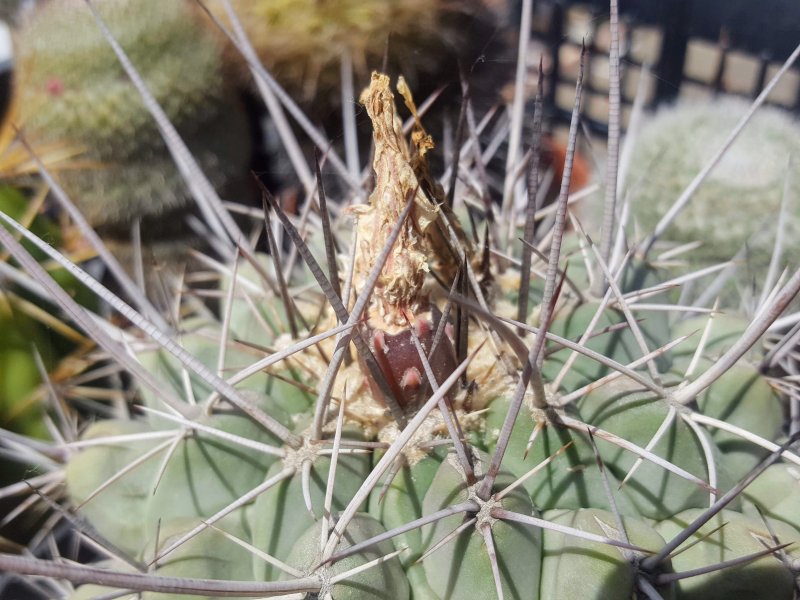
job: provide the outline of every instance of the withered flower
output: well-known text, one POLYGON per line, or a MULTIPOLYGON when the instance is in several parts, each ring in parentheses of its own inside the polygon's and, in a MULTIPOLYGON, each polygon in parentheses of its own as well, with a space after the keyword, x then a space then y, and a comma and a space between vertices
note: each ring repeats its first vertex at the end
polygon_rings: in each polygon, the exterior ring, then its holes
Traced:
MULTIPOLYGON (((451 280, 456 271, 457 255, 448 245, 439 221, 443 195, 428 173, 426 153, 435 146, 419 121, 410 92, 401 77, 398 88, 416 121, 410 145, 403 134, 388 76, 373 72, 370 86, 362 93, 361 99, 373 124, 375 152, 374 158, 375 186, 367 204, 351 208, 358 218, 358 245, 354 274, 354 286, 361 292, 369 272, 409 201, 414 205, 376 285, 367 311, 367 324, 371 332, 372 347, 378 361, 398 395, 408 405, 416 404, 416 391, 426 388, 423 366, 413 345, 409 329, 413 326, 425 351, 429 352, 438 318, 436 309, 430 301, 430 271, 438 271, 444 280, 451 280)), ((456 365, 451 340, 445 339, 431 362, 438 379, 446 377, 456 365)))

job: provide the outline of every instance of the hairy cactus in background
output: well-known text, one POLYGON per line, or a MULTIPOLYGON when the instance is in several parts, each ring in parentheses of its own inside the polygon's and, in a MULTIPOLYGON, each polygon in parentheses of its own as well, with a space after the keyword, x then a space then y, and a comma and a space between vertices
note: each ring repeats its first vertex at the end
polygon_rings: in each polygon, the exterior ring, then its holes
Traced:
MULTIPOLYGON (((143 220, 143 237, 169 239, 180 233, 185 213, 192 200, 154 121, 81 0, 56 0, 39 6, 17 33, 19 100, 24 109, 21 119, 31 140, 66 141, 83 147, 85 167, 60 174, 61 183, 94 227, 126 240, 133 219, 143 220)), ((246 119, 223 61, 224 42, 205 22, 201 11, 190 1, 161 2, 156 0, 103 0, 96 5, 155 97, 195 155, 212 182, 232 198, 241 199, 246 189, 250 139, 246 119)))
MULTIPOLYGON (((173 330, 152 323, 85 273, 77 276, 131 324, 125 329, 80 309, 52 283, 2 227, 0 241, 69 315, 95 338, 107 357, 130 374, 137 394, 129 415, 77 427, 65 424, 64 443, 38 444, 3 437, 1 441, 42 471, 29 481, 61 499, 102 559, 96 566, 0 554, 0 569, 26 576, 43 596, 79 599, 104 596, 158 598, 275 596, 342 599, 587 598, 611 600, 721 597, 790 600, 797 596, 800 524, 789 500, 800 460, 784 427, 783 408, 796 383, 792 378, 767 377, 775 353, 764 354, 757 342, 800 289, 800 270, 795 270, 742 331, 713 310, 670 303, 674 283, 643 256, 605 259, 579 227, 564 233, 577 114, 574 119, 553 229, 507 248, 479 250, 476 233, 457 221, 463 196, 451 207, 426 163, 435 143, 416 119, 408 143, 388 77, 376 74, 361 99, 373 125, 375 179, 368 203, 337 211, 339 221, 356 220, 349 239, 336 234, 320 188, 319 230, 290 216, 265 189, 265 215, 256 215, 252 226, 269 230, 270 255, 256 253, 242 236, 231 235, 229 261, 207 261, 221 307, 218 316, 182 286, 173 330), (543 240, 548 259, 532 258, 535 272, 548 271, 520 294, 518 263, 531 243, 543 240), (505 318, 511 303, 529 295, 538 302, 529 323, 505 318), (596 297, 591 279, 605 276, 608 292, 596 297), (278 222, 294 250, 275 242, 278 222), (85 586, 56 588, 59 577, 85 586), (295 250, 305 265, 291 261, 295 250)), ((403 81, 397 87, 413 115, 417 110, 403 81)), ((55 261, 70 263, 39 242, 55 261)))
MULTIPOLYGON (((691 255, 694 262, 729 260, 747 245, 749 261, 756 270, 768 267, 783 201, 787 210, 780 221, 787 239, 797 239, 800 234, 800 183, 796 159, 800 151, 800 125, 792 114, 774 107, 762 108, 712 171, 668 233, 668 239, 684 243, 700 240, 704 244, 691 255)), ((661 109, 645 124, 637 137, 628 179, 634 213, 644 230, 651 230, 722 144, 751 105, 745 100, 728 96, 706 102, 685 100, 661 109)), ((795 263, 800 257, 797 244, 787 244, 787 257, 795 263)))

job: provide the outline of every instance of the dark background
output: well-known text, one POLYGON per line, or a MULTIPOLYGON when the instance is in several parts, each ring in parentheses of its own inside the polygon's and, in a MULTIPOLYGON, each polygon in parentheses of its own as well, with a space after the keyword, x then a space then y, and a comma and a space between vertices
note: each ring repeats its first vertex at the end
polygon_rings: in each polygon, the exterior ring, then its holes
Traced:
MULTIPOLYGON (((784 61, 800 42, 800 0, 620 0, 620 13, 629 15, 643 22, 666 25, 671 23, 690 37, 700 37, 713 41, 717 41, 723 28, 729 32, 731 46, 756 54, 765 52, 776 61, 784 61)), ((561 2, 565 5, 580 4, 592 6, 598 10, 607 13, 609 4, 608 0, 585 0, 581 2, 561 2)))

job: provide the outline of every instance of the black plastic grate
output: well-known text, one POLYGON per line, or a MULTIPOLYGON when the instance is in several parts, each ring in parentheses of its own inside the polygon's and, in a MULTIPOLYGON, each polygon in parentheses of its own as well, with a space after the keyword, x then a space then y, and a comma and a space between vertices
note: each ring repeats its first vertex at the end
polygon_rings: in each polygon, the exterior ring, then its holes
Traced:
MULTIPOLYGON (((751 98, 756 97, 800 41, 800 2, 780 0, 728 0, 724 3, 705 0, 641 0, 637 2, 621 2, 620 10, 622 114, 623 126, 627 123, 645 65, 650 73, 642 88, 646 107, 685 97, 713 98, 716 94, 731 94, 751 98)), ((604 132, 607 126, 608 52, 610 37, 608 23, 608 2, 563 2, 540 0, 536 3, 533 29, 534 51, 530 54, 529 66, 532 71, 538 70, 539 55, 543 54, 547 78, 546 95, 557 119, 568 118, 572 107, 581 41, 585 40, 587 48, 584 111, 584 121, 595 131, 604 132)), ((767 100, 771 103, 800 114, 800 66, 795 65, 784 77, 767 100)))

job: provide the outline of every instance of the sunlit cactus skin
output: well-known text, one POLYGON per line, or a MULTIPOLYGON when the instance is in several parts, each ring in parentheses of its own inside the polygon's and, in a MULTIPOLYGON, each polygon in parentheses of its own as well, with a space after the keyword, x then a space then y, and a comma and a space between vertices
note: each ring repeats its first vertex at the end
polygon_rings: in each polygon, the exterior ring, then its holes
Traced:
MULTIPOLYGON (((616 385, 612 383, 584 397, 579 404, 579 410, 586 421, 643 447, 647 445, 666 418, 669 408, 667 403, 644 390, 627 382, 616 385)), ((651 464, 642 464, 624 488, 643 516, 658 520, 689 508, 700 507, 708 504, 708 491, 651 464), (670 490, 663 494, 658 490, 670 490)), ((676 419, 666 436, 652 449, 655 453, 700 478, 705 478, 707 466, 701 443, 682 419, 676 419)), ((620 478, 630 471, 635 461, 634 457, 619 448, 605 455, 609 470, 620 478)), ((723 491, 729 488, 731 483, 724 470, 720 469, 718 485, 723 491)), ((720 456, 714 456, 715 462, 720 463, 720 456)))
MULTIPOLYGON (((505 463, 508 469, 520 476, 555 454, 564 446, 569 445, 557 459, 544 467, 541 474, 526 481, 525 486, 531 495, 535 505, 541 510, 564 509, 575 509, 592 507, 610 510, 609 501, 605 493, 601 473, 595 468, 596 460, 589 441, 585 436, 554 424, 543 425, 528 449, 528 444, 536 426, 537 421, 529 410, 523 409, 519 424, 515 428, 505 463)), ((508 402, 497 400, 491 404, 487 422, 487 441, 490 450, 494 450, 502 421, 508 409, 508 402)), ((627 515, 638 515, 639 513, 624 493, 617 498, 617 506, 621 513, 627 515)))
MULTIPOLYGON (((369 570, 343 581, 323 586, 322 595, 337 598, 357 600, 404 600, 410 597, 411 590, 399 562, 393 561, 378 569, 369 570)), ((319 545, 320 527, 317 523, 308 529, 297 539, 290 552, 288 558, 290 563, 302 571, 311 571, 319 558, 319 545)), ((392 549, 391 543, 387 541, 337 563, 327 569, 324 577, 328 579, 371 560, 378 559, 391 553, 392 549)), ((354 519, 349 533, 341 547, 346 548, 381 534, 384 530, 379 521, 364 513, 358 513, 354 519)))
MULTIPOLYGON (((181 577, 190 577, 217 578, 230 577, 239 580, 247 580, 253 577, 248 563, 249 553, 218 530, 210 530, 207 535, 193 539, 178 548, 160 563, 160 571, 166 575, 181 577)), ((175 519, 165 522, 159 533, 159 550, 167 547, 193 525, 193 519, 175 519)), ((240 539, 247 536, 247 526, 244 510, 239 510, 227 516, 217 526, 229 535, 233 535, 240 539)), ((148 600, 156 600, 163 598, 163 594, 149 593, 142 596, 148 600)))
MULTIPOLYGON (((627 326, 622 329, 594 337, 587 342, 585 346, 626 365, 641 355, 635 339, 627 326)), ((596 303, 586 303, 571 307, 566 307, 555 315, 550 331, 554 333, 570 339, 578 338, 586 331, 598 307, 596 303)), ((584 356, 580 356, 570 369, 564 385, 571 389, 575 389, 608 373, 608 368, 584 356)), ((671 334, 669 322, 661 316, 653 315, 640 325, 645 338, 654 347, 658 347, 660 341, 670 339, 671 334)), ((608 327, 625 323, 625 316, 618 310, 606 309, 594 328, 597 333, 608 327)), ((547 374, 556 375, 563 365, 561 358, 567 354, 564 350, 554 354, 547 367, 547 374)), ((671 355, 659 357, 658 362, 660 370, 667 371, 671 362, 671 355)))
MULTIPOLYGON (((698 398, 698 407, 703 413, 744 428, 767 439, 778 439, 782 432, 783 416, 783 408, 780 396, 772 387, 767 377, 759 373, 752 365, 741 364, 732 368, 698 398)), ((764 450, 758 450, 745 443, 737 436, 718 431, 713 434, 714 442, 723 454, 722 462, 731 476, 736 480, 742 477, 769 453, 764 450)))
MULTIPOLYGON (((708 325, 708 333, 703 347, 704 355, 713 360, 719 358, 730 345, 743 334, 749 324, 749 320, 743 316, 735 313, 723 312, 716 314, 711 321, 706 317, 690 317, 677 322, 673 329, 673 335, 678 336, 692 335, 686 341, 675 348, 672 352, 674 367, 678 371, 687 369, 698 348, 701 338, 700 334, 708 325)), ((762 353, 760 348, 755 348, 754 353, 758 358, 762 353)))
MULTIPOLYGON (((66 472, 66 481, 72 501, 77 505, 84 504, 83 514, 103 536, 116 541, 120 548, 133 555, 140 553, 148 539, 148 532, 143 528, 149 498, 152 494, 150 483, 155 467, 153 463, 147 463, 143 467, 119 479, 117 483, 101 501, 95 502, 91 496, 108 478, 117 475, 121 469, 153 447, 151 442, 145 441, 121 446, 100 445, 86 448, 69 463, 66 472), (126 515, 125 519, 118 519, 120 509, 126 515)), ((113 436, 139 433, 151 430, 145 421, 120 421, 108 420, 97 423, 86 431, 83 436, 84 441, 113 436)))
MULTIPOLYGON (((424 516, 423 502, 436 477, 443 459, 446 459, 446 452, 440 450, 429 453, 413 465, 406 465, 395 478, 382 497, 374 494, 370 499, 369 512, 390 528, 399 526, 424 516)), ((394 544, 397 548, 404 546, 409 550, 399 557, 408 571, 424 552, 431 534, 427 531, 415 530, 397 537, 394 544)), ((424 578, 424 566, 418 565, 421 579, 428 580, 424 578)))
MULTIPOLYGON (((275 596, 337 600, 602 599, 693 600, 703 598, 797 600, 797 584, 799 535, 796 438, 785 415, 796 386, 773 362, 761 340, 800 288, 800 270, 787 276, 754 315, 683 303, 667 270, 638 245, 609 258, 608 292, 601 286, 606 259, 579 226, 564 234, 569 178, 564 179, 555 220, 545 258, 534 256, 536 271, 549 274, 530 285, 531 309, 524 324, 506 318, 517 299, 524 244, 482 250, 483 235, 495 226, 476 212, 477 227, 462 221, 427 165, 436 144, 417 118, 405 133, 396 92, 413 115, 417 110, 406 82, 376 72, 360 98, 373 127, 373 183, 358 205, 342 203, 329 213, 290 214, 264 189, 264 212, 252 213, 247 236, 226 230, 219 257, 201 257, 206 269, 177 281, 166 324, 161 327, 81 270, 75 275, 125 318, 123 323, 84 312, 49 288, 59 306, 96 336, 99 366, 124 371, 126 399, 111 417, 66 422, 64 440, 36 444, 0 435, 1 449, 22 447, 46 479, 33 482, 80 518, 75 526, 103 539, 93 545, 103 572, 69 561, 0 555, 0 568, 41 579, 73 581, 58 596, 75 600, 116 592, 152 600, 275 596), (251 245, 266 225, 279 240, 265 255, 251 245), (560 283, 566 265, 570 284, 560 283)), ((0 241, 42 286, 49 282, 2 227, 0 241)), ((71 264, 55 251, 52 260, 71 264)))
MULTIPOLYGON (((520 524, 498 520, 494 522, 489 509, 496 501, 490 500, 477 515, 475 529, 468 529, 440 550, 430 555, 423 563, 427 580, 433 590, 440 598, 455 597, 467 597, 471 595, 490 596, 495 592, 491 561, 485 550, 485 542, 480 533, 491 527, 504 593, 511 597, 530 597, 537 598, 535 591, 539 584, 541 552, 541 532, 520 524)), ((448 459, 442 462, 423 501, 423 512, 428 514, 469 498, 472 492, 452 454, 448 459)), ((533 504, 524 489, 519 488, 495 503, 499 507, 528 515, 534 512, 533 504)), ((462 522, 458 515, 440 520, 428 534, 429 545, 439 542, 462 522)), ((507 473, 502 473, 496 482, 497 492, 514 481, 514 477, 507 473)), ((476 462, 476 473, 486 466, 479 456, 476 462)))
MULTIPOLYGON (((291 477, 259 497, 253 505, 249 514, 249 523, 253 536, 253 544, 275 556, 287 556, 306 530, 313 529, 321 516, 331 459, 325 456, 316 456, 312 466, 310 490, 313 514, 306 509, 303 498, 302 484, 299 476, 291 477)), ((371 465, 370 456, 363 454, 340 457, 337 467, 337 488, 332 499, 332 510, 342 510, 369 472, 371 465)), ((277 578, 281 571, 253 558, 253 567, 256 577, 268 580, 277 578)), ((274 476, 287 466, 277 461, 267 473, 267 477, 274 476)), ((353 435, 351 431, 344 434, 352 439, 353 435)))

